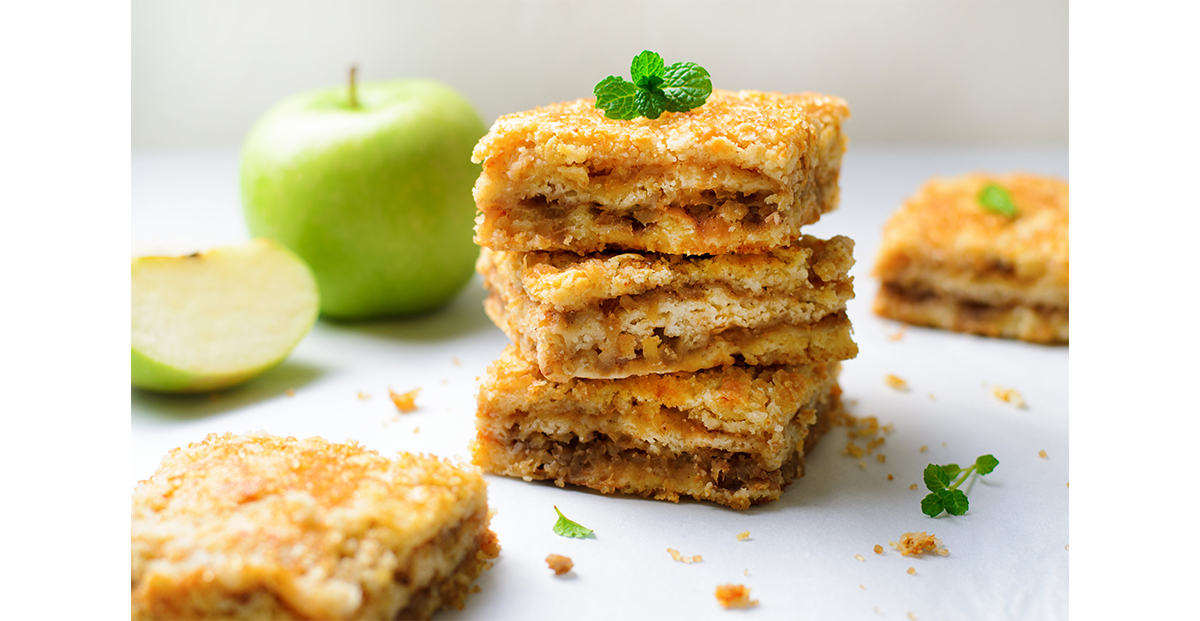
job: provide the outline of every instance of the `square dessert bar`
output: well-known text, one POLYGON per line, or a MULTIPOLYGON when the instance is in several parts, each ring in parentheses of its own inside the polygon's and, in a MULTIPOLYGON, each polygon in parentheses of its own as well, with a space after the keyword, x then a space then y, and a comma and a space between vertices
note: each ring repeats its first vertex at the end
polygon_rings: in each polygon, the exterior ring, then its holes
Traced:
POLYGON ((428 619, 441 607, 461 608, 475 578, 500 551, 490 525, 485 482, 476 467, 461 468, 438 458, 407 454, 388 459, 355 443, 337 444, 318 438, 299 440, 260 434, 209 436, 202 442, 169 452, 152 478, 139 482, 132 497, 132 560, 131 619, 428 619))
POLYGON ((474 150, 473 159, 484 167, 473 191, 477 206, 476 243, 493 249, 511 251, 568 250, 581 253, 620 249, 677 254, 760 252, 798 239, 801 228, 837 206, 839 170, 846 141, 840 126, 850 113, 843 99, 812 93, 791 94, 715 90, 704 105, 684 113, 665 113, 658 119, 612 120, 588 98, 500 117, 474 150))
POLYGON ((874 270, 882 285, 873 307, 877 314, 910 323, 995 337, 1012 338, 1041 343, 1067 343, 1069 339, 1069 231, 1068 184, 1060 180, 1024 174, 1001 176, 973 174, 951 179, 932 179, 901 207, 887 223, 874 270), (1018 213, 1013 218, 983 209, 977 198, 986 183, 995 183, 1007 190, 1018 213))
POLYGON ((495 474, 586 486, 606 493, 621 492, 674 501, 684 495, 740 509, 779 498, 785 486, 804 472, 804 456, 841 411, 837 362, 813 365, 732 366, 687 373, 636 376, 620 379, 573 379, 562 382, 549 381, 511 345, 491 367, 479 394, 474 463, 495 474))
POLYGON ((562 382, 572 377, 615 378, 652 373, 688 371, 738 363, 754 365, 797 364, 850 359, 857 354, 845 305, 853 296, 853 241, 841 235, 826 241, 806 235, 795 243, 761 254, 681 255, 611 252, 582 255, 566 252, 512 252, 483 250, 477 266, 490 293, 484 307, 492 319, 517 344, 524 358, 535 362, 544 377, 562 382))

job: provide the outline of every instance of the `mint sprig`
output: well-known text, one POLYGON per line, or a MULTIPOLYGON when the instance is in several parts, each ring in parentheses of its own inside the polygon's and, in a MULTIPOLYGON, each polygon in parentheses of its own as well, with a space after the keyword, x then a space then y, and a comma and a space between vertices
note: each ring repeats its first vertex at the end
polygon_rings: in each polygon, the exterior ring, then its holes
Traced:
POLYGON ((977 201, 980 206, 987 210, 1009 218, 1016 218, 1018 214, 1016 207, 1009 192, 1003 186, 989 181, 982 187, 977 197, 977 201))
POLYGON ((554 505, 554 509, 559 517, 553 527, 554 533, 564 537, 581 538, 585 538, 593 535, 593 530, 588 529, 577 523, 567 518, 554 505))
POLYGON ((974 472, 981 476, 991 473, 998 464, 998 460, 989 454, 977 458, 976 462, 966 469, 962 469, 956 464, 939 465, 929 464, 924 471, 924 482, 930 492, 921 502, 921 512, 930 517, 936 517, 944 512, 957 516, 965 514, 970 506, 965 493, 957 488, 974 472))
POLYGON ((665 112, 684 112, 703 105, 712 91, 711 77, 705 69, 692 62, 681 62, 665 66, 660 54, 647 50, 634 57, 631 66, 631 83, 618 76, 609 76, 600 81, 594 89, 596 108, 604 110, 607 118, 621 120, 631 120, 641 116, 651 119, 657 119, 665 112))

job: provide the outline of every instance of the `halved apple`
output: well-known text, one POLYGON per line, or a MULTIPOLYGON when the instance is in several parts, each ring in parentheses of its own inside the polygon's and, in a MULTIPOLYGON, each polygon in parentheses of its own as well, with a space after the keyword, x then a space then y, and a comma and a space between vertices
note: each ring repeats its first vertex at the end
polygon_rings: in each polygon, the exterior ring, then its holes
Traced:
POLYGON ((247 381, 282 362, 312 327, 318 315, 319 295, 312 271, 297 255, 269 239, 260 238, 240 246, 231 246, 185 256, 148 256, 132 260, 132 384, 142 389, 167 392, 202 392, 226 388, 247 381))

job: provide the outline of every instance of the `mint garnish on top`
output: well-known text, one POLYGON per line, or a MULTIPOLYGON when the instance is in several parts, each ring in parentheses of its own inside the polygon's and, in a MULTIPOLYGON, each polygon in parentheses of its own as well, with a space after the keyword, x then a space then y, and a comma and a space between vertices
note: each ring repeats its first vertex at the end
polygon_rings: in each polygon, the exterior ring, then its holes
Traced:
POLYGON ((605 116, 610 119, 629 120, 642 116, 651 119, 658 119, 664 112, 684 112, 703 105, 713 90, 709 72, 693 62, 675 63, 665 67, 660 54, 646 50, 634 57, 631 66, 632 83, 618 76, 609 76, 597 84, 594 90, 597 108, 605 111, 605 116))

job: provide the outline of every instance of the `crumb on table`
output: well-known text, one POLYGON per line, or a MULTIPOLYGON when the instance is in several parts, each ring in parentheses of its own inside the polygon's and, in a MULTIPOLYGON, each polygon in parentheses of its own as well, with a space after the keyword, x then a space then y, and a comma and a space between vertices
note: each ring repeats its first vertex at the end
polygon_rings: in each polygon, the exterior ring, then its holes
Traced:
POLYGON ((568 557, 556 554, 549 554, 545 560, 549 568, 553 570, 556 575, 562 575, 570 571, 573 567, 573 561, 568 557))
POLYGON ((876 554, 881 555, 884 550, 881 544, 876 544, 873 549, 876 554))
POLYGON ((411 412, 417 409, 415 402, 416 397, 420 391, 420 387, 404 393, 397 393, 390 388, 388 390, 391 400, 399 411, 405 413, 411 412))
POLYGON ((908 387, 907 382, 901 378, 893 374, 888 374, 885 378, 885 383, 890 387, 899 391, 907 391, 908 387))
POLYGON ((726 584, 717 586, 715 595, 720 605, 727 609, 738 608, 750 608, 758 605, 758 600, 751 600, 749 597, 750 589, 741 584, 726 584))
POLYGON ((668 553, 670 554, 675 561, 682 562, 686 564, 689 564, 702 561, 702 555, 686 556, 681 555, 679 551, 672 548, 667 548, 668 553))
POLYGON ((948 556, 948 550, 944 548, 941 540, 935 536, 922 531, 923 532, 907 532, 902 535, 899 542, 889 540, 889 545, 905 556, 911 556, 920 555, 926 552, 932 552, 941 556, 948 556))
POLYGON ((1020 409, 1025 409, 1025 403, 1021 394, 1014 389, 995 386, 992 391, 994 396, 1006 403, 1010 403, 1020 409))
POLYGON ((747 541, 750 537, 750 532, 747 530, 736 535, 737 540, 742 541, 747 541))
POLYGON ((1048 455, 1046 451, 1044 450, 1040 450, 1038 454, 1040 458, 1047 459, 1048 455))

